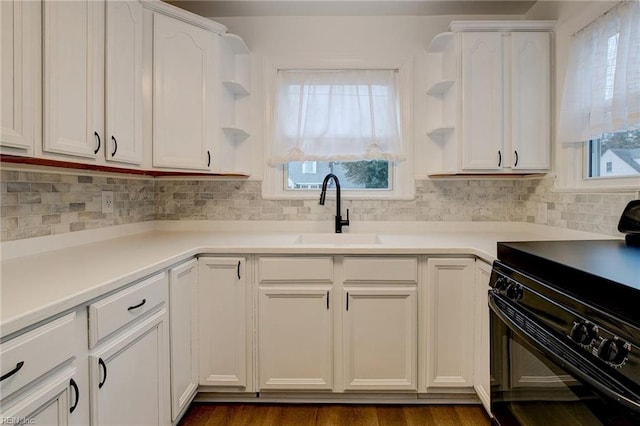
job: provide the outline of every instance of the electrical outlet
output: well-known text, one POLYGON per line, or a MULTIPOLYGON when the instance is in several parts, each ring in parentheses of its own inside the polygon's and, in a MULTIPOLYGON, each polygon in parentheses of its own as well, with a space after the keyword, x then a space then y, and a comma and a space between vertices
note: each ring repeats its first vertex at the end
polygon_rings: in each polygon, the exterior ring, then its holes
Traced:
POLYGON ((102 191, 102 213, 113 213, 114 211, 114 195, 112 191, 102 191))

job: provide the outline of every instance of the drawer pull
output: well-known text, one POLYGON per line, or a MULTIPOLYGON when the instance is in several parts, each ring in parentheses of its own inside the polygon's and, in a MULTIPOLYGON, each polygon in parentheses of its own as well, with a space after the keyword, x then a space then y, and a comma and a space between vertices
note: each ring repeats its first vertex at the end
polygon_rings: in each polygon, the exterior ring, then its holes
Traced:
POLYGON ((24 361, 21 361, 17 363, 15 368, 11 371, 5 374, 0 377, 0 381, 3 381, 8 378, 12 376, 18 372, 23 366, 24 365, 24 361))
POLYGON ((126 309, 129 311, 134 310, 141 307, 146 303, 146 299, 143 299, 142 302, 137 305, 133 306, 131 306, 128 308, 126 309))
POLYGON ((80 397, 79 390, 77 384, 73 378, 71 379, 70 380, 70 385, 74 391, 75 395, 75 402, 73 406, 71 407, 69 412, 72 413, 74 412, 78 405, 80 397))
POLYGON ((103 372, 103 377, 102 381, 98 384, 99 389, 102 388, 106 381, 107 377, 107 368, 102 358, 99 358, 98 363, 101 368, 102 366, 103 372))
POLYGON ((241 261, 238 261, 237 268, 237 278, 240 279, 241 279, 240 270, 241 265, 241 261))

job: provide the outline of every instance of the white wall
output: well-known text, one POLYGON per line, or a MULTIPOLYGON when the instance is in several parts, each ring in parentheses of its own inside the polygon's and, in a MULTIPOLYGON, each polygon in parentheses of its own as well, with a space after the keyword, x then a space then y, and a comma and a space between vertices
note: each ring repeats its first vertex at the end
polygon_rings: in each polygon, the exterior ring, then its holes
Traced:
POLYGON ((347 57, 386 55, 402 56, 412 55, 414 67, 413 131, 415 172, 417 177, 424 177, 428 170, 437 170, 441 161, 440 148, 426 137, 427 94, 427 56, 425 48, 436 34, 448 30, 449 23, 453 20, 505 19, 522 19, 521 16, 477 16, 454 16, 334 17, 241 17, 211 18, 229 27, 229 32, 240 35, 246 42, 253 54, 252 79, 252 98, 253 106, 251 143, 256 146, 252 179, 262 179, 262 159, 260 155, 264 143, 263 132, 265 105, 263 95, 262 64, 264 57, 277 56, 309 55, 347 57))

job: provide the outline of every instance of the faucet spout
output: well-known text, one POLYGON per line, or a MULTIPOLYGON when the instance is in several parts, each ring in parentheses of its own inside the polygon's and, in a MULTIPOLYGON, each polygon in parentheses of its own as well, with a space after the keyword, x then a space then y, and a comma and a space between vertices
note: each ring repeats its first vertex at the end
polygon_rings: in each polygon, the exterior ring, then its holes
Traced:
POLYGON ((326 175, 323 181, 320 197, 319 204, 324 205, 325 203, 327 186, 329 181, 333 179, 335 183, 336 189, 336 205, 335 228, 335 233, 342 233, 342 226, 349 226, 349 211, 347 208, 347 217, 344 221, 341 216, 341 190, 339 180, 337 176, 331 173, 326 175))

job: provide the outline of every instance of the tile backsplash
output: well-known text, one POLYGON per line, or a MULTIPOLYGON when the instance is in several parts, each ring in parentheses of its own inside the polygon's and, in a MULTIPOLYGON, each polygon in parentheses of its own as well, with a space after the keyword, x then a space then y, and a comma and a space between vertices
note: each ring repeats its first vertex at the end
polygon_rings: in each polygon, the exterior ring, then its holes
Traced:
POLYGON ((43 172, 1 170, 0 175, 0 215, 1 219, 0 240, 7 241, 76 231, 153 220, 154 216, 154 179, 131 179, 115 177, 76 175, 43 172), (114 213, 102 213, 102 191, 114 191, 114 213))
MULTIPOLYGON (((261 181, 189 180, 155 180, 151 178, 128 178, 66 174, 47 172, 1 170, 0 241, 7 241, 152 220, 333 220, 335 205, 330 199, 325 206, 320 206, 315 198, 311 200, 264 200, 261 196, 261 181), (114 213, 101 213, 101 191, 114 191, 114 213)), ((609 235, 619 235, 616 230, 617 222, 624 206, 635 197, 634 193, 589 194, 554 192, 552 178, 538 179, 458 180, 416 180, 416 197, 412 200, 384 201, 344 200, 344 208, 349 208, 351 220, 372 221, 497 221, 530 222, 609 235)))

